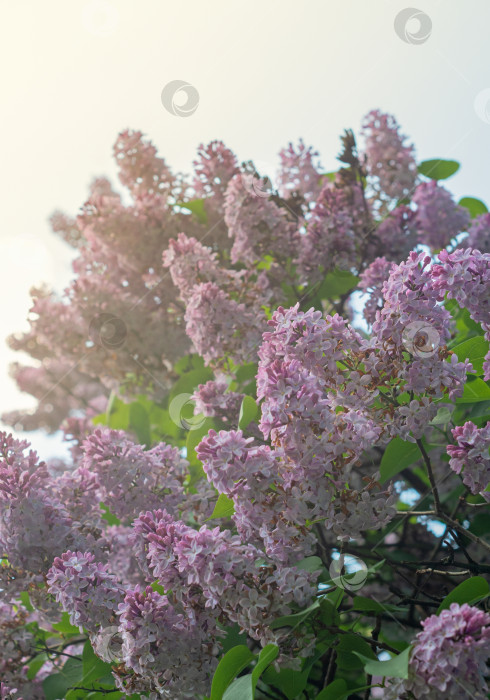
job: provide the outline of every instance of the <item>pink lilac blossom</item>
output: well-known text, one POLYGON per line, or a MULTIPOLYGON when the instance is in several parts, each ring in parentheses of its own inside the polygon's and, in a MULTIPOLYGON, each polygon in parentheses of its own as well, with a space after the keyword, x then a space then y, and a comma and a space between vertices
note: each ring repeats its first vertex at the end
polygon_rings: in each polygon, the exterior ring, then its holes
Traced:
POLYGON ((28 442, 15 440, 11 435, 0 433, 0 500, 2 507, 0 514, 0 552, 8 557, 11 565, 35 573, 45 572, 49 567, 54 557, 69 546, 83 543, 85 539, 77 529, 65 507, 51 490, 48 471, 44 462, 39 463, 36 453, 31 451, 25 456, 24 451, 28 446, 28 442))
MULTIPOLYGON (((490 253, 482 253, 478 250, 466 249, 457 249, 451 254, 446 251, 441 251, 439 258, 440 264, 432 266, 432 286, 438 293, 438 301, 443 301, 445 297, 455 299, 460 306, 468 309, 470 316, 475 322, 480 323, 485 333, 485 338, 490 341, 490 253)), ((490 381, 490 351, 486 354, 483 366, 485 380, 490 381)))
POLYGON ((266 255, 273 255, 276 260, 283 261, 294 256, 298 246, 297 221, 286 207, 279 207, 270 197, 258 196, 254 194, 254 175, 243 173, 235 176, 230 182, 226 193, 225 216, 225 221, 228 227, 229 236, 233 239, 233 245, 231 251, 231 259, 232 263, 240 262, 251 265, 259 261, 266 255))
POLYGON ((119 629, 122 640, 121 657, 127 668, 133 670, 142 683, 142 687, 151 693, 149 697, 177 698, 193 698, 209 691, 210 680, 217 665, 217 657, 220 647, 210 639, 209 630, 197 621, 185 616, 174 607, 166 596, 153 591, 151 587, 144 589, 136 588, 126 593, 124 600, 119 606, 118 614, 120 619, 119 629))
POLYGON ((477 249, 483 253, 490 253, 490 212, 476 217, 472 220, 471 224, 468 228, 468 237, 463 242, 468 248, 477 249))
MULTIPOLYGON (((458 445, 447 445, 447 452, 450 457, 449 465, 454 472, 462 475, 463 482, 473 494, 484 492, 490 481, 490 423, 479 429, 471 421, 467 421, 463 426, 458 426, 452 429, 452 434, 458 445)), ((490 492, 485 495, 490 501, 490 492)))
POLYGON ((142 446, 131 441, 123 431, 104 429, 97 429, 83 442, 83 453, 81 467, 95 474, 100 485, 101 499, 119 519, 131 521, 138 513, 149 507, 164 507, 175 513, 179 504, 184 499, 184 488, 183 483, 187 474, 187 461, 183 459, 177 448, 160 442, 148 451, 142 446))
POLYGON ((183 233, 179 233, 177 239, 170 239, 168 249, 163 252, 163 266, 169 268, 174 285, 178 288, 181 298, 187 302, 191 297, 194 287, 199 284, 209 282, 214 282, 220 285, 229 281, 230 277, 229 272, 219 267, 217 255, 211 248, 204 246, 193 237, 189 238, 183 233))
POLYGON ((256 311, 233 299, 227 293, 211 281, 194 287, 185 312, 186 331, 196 350, 203 358, 207 365, 218 361, 227 355, 236 363, 254 361, 260 340, 265 318, 263 311, 256 311))
POLYGON ((383 699, 388 700, 398 700, 406 698, 423 698, 429 700, 438 700, 442 697, 452 700, 460 700, 464 698, 485 698, 488 690, 487 684, 484 677, 486 673, 486 662, 490 654, 490 614, 467 604, 452 603, 449 609, 444 610, 438 615, 432 615, 422 622, 423 630, 417 634, 410 660, 408 680, 390 682, 383 699))
POLYGON ((219 527, 211 529, 205 526, 195 530, 174 519, 163 510, 140 515, 134 524, 134 540, 139 549, 140 561, 167 591, 171 592, 189 615, 194 610, 207 610, 215 616, 222 615, 232 623, 237 623, 251 636, 263 645, 277 640, 279 635, 268 627, 274 618, 291 612, 291 602, 302 606, 308 604, 314 592, 313 583, 317 576, 294 568, 258 565, 265 555, 254 546, 242 543, 240 538, 227 530, 221 531, 219 527), (281 588, 285 581, 289 581, 288 588, 281 588), (295 580, 295 585, 290 585, 291 575, 295 580))
POLYGON ((385 257, 378 257, 359 275, 360 281, 357 287, 370 295, 369 296, 363 310, 363 314, 366 321, 371 325, 375 322, 377 311, 381 309, 383 305, 383 296, 382 289, 384 282, 388 279, 390 270, 392 265, 385 257))
POLYGON ((433 180, 429 182, 420 183, 416 188, 412 200, 416 206, 415 223, 420 242, 429 246, 434 252, 446 247, 457 235, 466 230, 469 223, 469 215, 467 210, 455 203, 450 192, 433 180))
POLYGON ((17 688, 12 688, 7 686, 4 682, 0 681, 0 696, 1 700, 9 700, 13 699, 15 694, 16 697, 15 700, 24 700, 20 696, 16 696, 17 693, 17 688))
MULTIPOLYGON (((430 398, 430 402, 420 406, 428 423, 434 417, 437 409, 433 401, 447 393, 451 399, 461 396, 466 379, 466 373, 473 370, 470 361, 459 362, 457 356, 446 351, 445 346, 451 335, 452 316, 440 303, 442 294, 433 279, 438 265, 431 266, 431 257, 423 253, 412 252, 407 260, 391 270, 390 276, 383 286, 384 306, 377 314, 372 330, 372 337, 363 343, 367 354, 371 356, 376 374, 401 379, 405 390, 430 398), (410 362, 406 362, 406 352, 411 356, 410 362)), ((408 440, 422 436, 419 431, 410 438, 406 408, 394 410, 391 426, 392 434, 408 440)))
POLYGON ((228 382, 224 379, 219 378, 199 385, 198 388, 191 397, 195 404, 194 415, 202 414, 207 417, 218 417, 227 422, 234 424, 238 423, 239 411, 244 395, 238 392, 232 391, 228 391, 228 382))
POLYGON ((406 258, 412 249, 418 244, 415 217, 415 213, 407 205, 399 205, 379 222, 376 223, 375 228, 370 234, 370 241, 367 247, 368 255, 368 259, 371 260, 381 253, 386 258, 397 263, 406 258))
POLYGON ((286 199, 295 193, 300 193, 306 202, 314 201, 320 192, 321 186, 321 179, 320 166, 317 160, 319 155, 311 146, 307 147, 301 139, 296 147, 291 143, 280 151, 280 168, 278 176, 278 188, 280 196, 286 199))
POLYGON ((364 152, 366 157, 368 174, 376 179, 382 192, 390 199, 400 199, 409 195, 413 189, 417 178, 417 167, 415 159, 413 146, 405 144, 406 137, 399 133, 399 126, 395 118, 391 115, 382 113, 378 110, 372 110, 365 118, 363 124, 363 132, 365 139, 365 147, 364 152))
POLYGON ((85 629, 92 635, 100 629, 114 625, 116 621, 115 613, 118 605, 124 597, 124 589, 116 580, 115 576, 107 571, 107 566, 95 561, 94 555, 89 552, 77 552, 67 551, 60 557, 56 557, 46 577, 49 592, 53 594, 63 610, 69 613, 71 624, 78 626, 81 632, 85 629))
POLYGON ((198 157, 193 163, 195 170, 193 185, 197 197, 212 198, 214 206, 222 214, 227 187, 230 181, 238 171, 238 165, 235 155, 218 139, 205 146, 201 144, 198 149, 198 157))
POLYGON ((299 273, 302 280, 311 284, 320 280, 325 273, 333 270, 337 267, 346 270, 357 267, 360 261, 360 246, 365 237, 367 224, 371 227, 371 221, 367 222, 365 204, 360 187, 327 182, 319 194, 307 224, 306 234, 300 238, 298 261, 299 273))

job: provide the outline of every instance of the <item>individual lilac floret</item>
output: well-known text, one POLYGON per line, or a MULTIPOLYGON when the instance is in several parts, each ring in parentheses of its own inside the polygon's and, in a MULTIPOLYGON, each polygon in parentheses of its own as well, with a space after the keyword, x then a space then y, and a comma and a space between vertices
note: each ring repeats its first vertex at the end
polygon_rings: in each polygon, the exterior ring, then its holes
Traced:
MULTIPOLYGON (((452 470, 458 474, 462 474, 463 483, 468 487, 473 494, 483 492, 490 482, 490 422, 480 429, 471 421, 467 421, 463 426, 458 426, 451 431, 458 445, 447 445, 447 452, 451 458, 449 464, 452 470)), ((490 499, 490 492, 485 495, 490 499)))
POLYGON ((433 180, 418 185, 413 196, 413 202, 417 205, 415 221, 420 242, 427 245, 433 250, 437 251, 446 247, 460 233, 466 230, 470 220, 468 210, 455 203, 450 192, 433 180))
POLYGON ((405 145, 405 136, 399 133, 399 126, 396 120, 392 115, 384 114, 378 110, 374 110, 366 115, 363 124, 363 132, 365 136, 365 154, 367 158, 367 169, 370 176, 377 178, 381 190, 391 199, 399 199, 410 194, 415 184, 417 176, 417 167, 414 155, 414 149, 412 145, 405 145))
MULTIPOLYGON (((13 688, 9 687, 4 683, 0 681, 0 700, 13 700, 14 696, 17 692, 17 688, 13 688)), ((24 700, 20 697, 16 696, 15 700, 24 700)))
POLYGON ((383 699, 388 700, 396 700, 412 698, 459 700, 466 698, 486 698, 488 687, 484 677, 487 673, 486 662, 490 655, 490 614, 467 604, 452 603, 449 609, 444 610, 438 615, 433 615, 422 622, 423 630, 417 635, 411 656, 409 670, 409 676, 407 680, 391 682, 383 699))
POLYGON ((117 582, 114 576, 107 571, 107 566, 95 561, 95 557, 90 552, 76 552, 67 551, 61 557, 57 557, 47 575, 47 582, 49 590, 64 610, 69 613, 71 623, 79 627, 81 633, 85 627, 89 633, 96 633, 100 628, 104 628, 114 624, 116 620, 115 615, 118 604, 123 600, 124 590, 117 582))

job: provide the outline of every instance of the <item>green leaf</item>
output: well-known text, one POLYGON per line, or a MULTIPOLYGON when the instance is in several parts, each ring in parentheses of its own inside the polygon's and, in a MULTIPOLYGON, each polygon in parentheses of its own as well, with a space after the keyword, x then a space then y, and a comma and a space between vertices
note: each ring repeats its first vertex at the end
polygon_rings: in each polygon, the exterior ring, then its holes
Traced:
POLYGON ((398 612, 405 613, 406 609, 400 606, 379 602, 363 596, 355 596, 353 602, 353 609, 356 611, 377 613, 388 612, 398 612))
POLYGON ((257 416, 259 412, 259 409, 255 400, 250 396, 245 395, 243 399, 240 409, 238 424, 238 429, 244 430, 257 416))
POLYGON ((298 671, 287 668, 282 669, 278 674, 271 666, 263 673, 263 679, 265 683, 279 689, 290 700, 294 700, 300 695, 307 685, 308 678, 311 668, 307 668, 302 671, 298 671))
POLYGON ((221 640, 222 647, 225 653, 232 648, 241 645, 245 644, 247 637, 246 632, 241 632, 239 626, 236 622, 233 626, 224 627, 220 626, 227 633, 225 638, 221 640))
POLYGON ((380 482, 384 483, 410 465, 422 458, 419 448, 415 443, 405 441, 398 437, 391 440, 384 452, 380 465, 380 482))
POLYGON ((342 295, 354 289, 358 285, 359 278, 347 271, 337 270, 327 274, 316 292, 321 299, 338 299, 342 295))
POLYGON ((457 603, 461 604, 473 602, 485 596, 490 592, 490 588, 488 583, 482 576, 475 576, 463 581, 446 596, 438 608, 437 613, 438 614, 443 610, 448 609, 452 603, 457 603))
POLYGON ((329 182, 334 182, 336 178, 337 174, 337 172, 335 171, 333 172, 325 173, 321 174, 320 178, 320 182, 324 179, 331 181, 329 182))
POLYGON ((452 348, 461 362, 467 359, 471 362, 477 375, 483 375, 483 363, 485 355, 489 352, 489 342, 482 336, 477 336, 472 338, 471 338, 452 348))
POLYGON ((279 653, 279 647, 275 644, 272 643, 265 646, 261 651, 257 662, 252 671, 252 689, 251 700, 254 698, 257 684, 260 677, 265 670, 277 657, 279 653))
POLYGON ((179 207, 184 208, 192 212, 196 217, 199 223, 206 224, 208 220, 207 212, 206 212, 203 198, 181 203, 177 203, 179 207))
POLYGON ((232 516, 234 512, 234 505, 233 500, 224 494, 220 494, 218 498, 212 513, 210 517, 205 520, 209 520, 217 518, 228 518, 232 516))
POLYGON ((222 657, 215 671, 212 682, 210 700, 221 700, 224 693, 230 684, 236 677, 255 657, 246 645, 240 645, 232 648, 222 657))
POLYGON ((208 418, 204 420, 202 424, 197 426, 193 429, 189 430, 186 441, 186 457, 189 463, 189 468, 191 476, 191 485, 201 478, 206 477, 201 463, 196 454, 196 448, 212 428, 216 429, 217 427, 215 423, 212 419, 208 418))
POLYGON ((307 608, 299 612, 277 618, 271 622, 270 627, 271 629, 275 629, 283 627, 292 627, 293 629, 306 619, 312 613, 320 607, 320 602, 316 600, 307 608))
POLYGON ((89 641, 87 641, 84 646, 82 655, 83 667, 83 677, 79 685, 86 685, 95 681, 110 673, 111 671, 111 665, 103 661, 95 654, 89 641))
POLYGON ((160 594, 160 595, 164 595, 165 594, 165 590, 163 586, 156 581, 154 581, 151 585, 152 590, 160 594))
POLYGON ((212 371, 210 368, 202 367, 204 368, 194 369, 181 375, 172 388, 169 395, 170 400, 183 393, 187 393, 192 394, 199 384, 203 384, 210 380, 212 380, 214 376, 212 371))
POLYGON ((446 407, 448 406, 444 406, 439 408, 437 413, 433 420, 429 422, 432 425, 447 425, 451 419, 452 414, 454 410, 454 406, 446 407))
POLYGON ((241 366, 236 370, 235 375, 237 380, 240 384, 251 381, 253 379, 255 379, 258 369, 257 363, 248 363, 241 366))
POLYGON ((418 172, 426 177, 435 180, 440 180, 449 178, 459 170, 460 165, 457 161, 451 160, 433 159, 424 161, 418 165, 418 172))
POLYGON ((121 523, 120 519, 116 517, 102 501, 99 505, 104 512, 102 516, 101 516, 110 526, 115 525, 120 525, 121 523))
POLYGON ((63 612, 62 615, 61 622, 53 624, 52 627, 63 635, 67 636, 71 636, 79 634, 79 628, 74 626, 70 623, 69 616, 68 612, 63 612))
POLYGON ((458 203, 460 206, 465 207, 469 212, 472 219, 480 215, 489 212, 486 206, 481 200, 471 197, 463 197, 458 203))
POLYGON ((150 448, 151 444, 151 436, 149 416, 145 408, 138 402, 134 402, 129 405, 130 414, 129 427, 135 432, 140 443, 150 448))
POLYGON ((46 700, 63 700, 69 687, 68 681, 60 674, 54 674, 44 679, 42 684, 44 693, 46 700))
POLYGON ((473 403, 490 400, 490 388, 486 382, 479 378, 468 379, 465 385, 463 393, 461 397, 455 399, 455 403, 458 404, 473 403))
POLYGON ((305 558, 294 564, 296 568, 312 573, 319 570, 323 570, 323 563, 320 557, 316 556, 310 556, 305 558))
POLYGON ((30 598, 28 591, 24 591, 19 594, 19 599, 23 605, 29 612, 33 612, 34 608, 31 603, 30 598))
POLYGON ((78 684, 81 680, 83 675, 83 669, 82 660, 78 659, 68 658, 64 664, 60 672, 69 683, 70 685, 74 685, 78 684))
POLYGON ((32 659, 28 664, 27 679, 30 680, 34 679, 38 672, 46 662, 48 658, 47 654, 43 652, 43 653, 39 654, 32 659))
POLYGON ((325 688, 316 696, 316 700, 339 700, 339 698, 343 697, 347 691, 347 682, 343 679, 336 679, 325 688))
POLYGON ((228 687, 223 696, 223 700, 253 700, 252 691, 252 674, 250 673, 238 678, 228 687))
POLYGON ((362 664, 358 657, 360 655, 368 659, 377 659, 374 653, 368 643, 356 635, 351 633, 340 635, 339 643, 337 644, 338 660, 338 664, 339 668, 343 668, 348 670, 352 670, 361 668, 362 664))
POLYGON ((407 679, 408 675, 409 658, 412 647, 410 646, 396 656, 386 661, 381 661, 369 659, 357 652, 353 651, 363 662, 365 672, 372 675, 376 675, 384 677, 407 679))

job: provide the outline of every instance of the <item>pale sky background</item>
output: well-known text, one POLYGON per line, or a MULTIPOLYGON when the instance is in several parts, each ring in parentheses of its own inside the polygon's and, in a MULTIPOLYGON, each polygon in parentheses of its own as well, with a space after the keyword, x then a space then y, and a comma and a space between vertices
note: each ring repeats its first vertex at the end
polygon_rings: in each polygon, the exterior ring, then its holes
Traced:
MULTIPOLYGON (((395 16, 408 5, 404 0, 225 0, 174 2, 155 0, 0 0, 1 121, 2 125, 0 236, 0 412, 33 405, 29 396, 20 394, 8 376, 6 365, 16 357, 1 341, 11 332, 25 329, 30 287, 43 281, 60 290, 69 280, 71 251, 50 232, 47 219, 56 207, 74 215, 86 199, 88 185, 94 176, 104 174, 116 180, 111 148, 119 131, 127 127, 139 129, 149 136, 172 168, 189 173, 198 144, 221 138, 241 159, 276 164, 278 149, 300 137, 319 150, 325 171, 337 169, 338 137, 346 126, 358 132, 363 114, 375 107, 393 113, 417 148, 418 161, 438 156, 459 160, 463 168, 446 183, 457 198, 471 194, 490 204, 489 162, 490 158, 490 3, 486 0, 414 0, 417 9, 429 16, 433 27, 428 39, 417 45, 404 42, 394 31, 395 16), (180 78, 197 88, 200 100, 195 114, 185 118, 170 115, 161 105, 161 89, 169 82, 180 78)), ((44 458, 61 453, 60 441, 34 433, 26 435, 44 458)), ((416 19, 407 24, 408 33, 419 30, 416 19)))

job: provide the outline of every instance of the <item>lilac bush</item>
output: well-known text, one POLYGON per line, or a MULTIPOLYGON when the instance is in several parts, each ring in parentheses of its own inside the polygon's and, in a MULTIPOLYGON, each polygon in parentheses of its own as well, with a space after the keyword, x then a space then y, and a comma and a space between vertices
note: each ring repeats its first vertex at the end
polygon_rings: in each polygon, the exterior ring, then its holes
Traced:
POLYGON ((3 420, 19 429, 60 430, 70 445, 70 459, 42 462, 23 440, 0 433, 0 661, 2 698, 78 699, 110 695, 114 698, 267 698, 301 700, 317 697, 452 698, 486 697, 490 646, 488 517, 490 466, 490 264, 488 215, 482 202, 469 209, 440 184, 448 163, 437 160, 438 181, 430 178, 434 165, 420 164, 394 118, 377 110, 367 114, 359 140, 350 129, 342 136, 339 171, 323 174, 317 151, 301 142, 281 150, 278 174, 258 172, 252 161, 241 163, 220 140, 199 147, 191 178, 174 173, 139 131, 121 132, 113 149, 124 194, 103 177, 95 180, 78 218, 55 212, 52 229, 76 250, 73 280, 60 297, 43 288, 34 290, 29 332, 11 337, 10 346, 31 356, 34 365, 12 367, 19 386, 38 400, 34 411, 7 414, 3 420))

